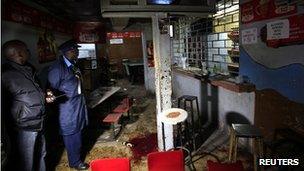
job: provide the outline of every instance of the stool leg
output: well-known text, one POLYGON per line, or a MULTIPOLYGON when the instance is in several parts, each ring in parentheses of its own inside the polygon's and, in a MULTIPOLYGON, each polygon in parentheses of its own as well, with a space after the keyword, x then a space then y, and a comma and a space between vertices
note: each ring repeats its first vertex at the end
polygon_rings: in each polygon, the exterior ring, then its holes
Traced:
POLYGON ((264 150, 263 139, 261 138, 259 138, 259 157, 262 158, 264 157, 264 150))
POLYGON ((193 149, 196 150, 196 146, 195 142, 197 141, 195 141, 196 135, 195 137, 196 132, 195 129, 196 131, 195 127, 194 116, 194 112, 193 105, 192 101, 189 101, 191 110, 191 124, 192 134, 191 138, 192 136, 192 141, 193 149))
POLYGON ((195 133, 195 129, 196 131, 195 127, 194 114, 193 104, 192 101, 188 101, 190 102, 191 112, 191 124, 193 136, 195 133))
POLYGON ((233 136, 234 133, 232 128, 230 128, 230 140, 229 144, 230 142, 229 147, 229 152, 228 159, 230 163, 232 160, 233 147, 234 135, 233 136))
MULTIPOLYGON (((259 145, 258 143, 259 147, 259 158, 264 158, 264 152, 263 147, 264 149, 263 144, 263 140, 264 139, 260 138, 258 140, 259 145)), ((263 165, 262 167, 261 165, 259 170, 263 171, 264 169, 263 165)))
POLYGON ((180 146, 183 146, 182 139, 182 129, 181 131, 182 128, 181 123, 178 123, 177 128, 177 134, 178 132, 177 136, 179 136, 180 146))
POLYGON ((115 123, 111 123, 112 135, 112 140, 115 140, 116 135, 115 134, 115 123))
POLYGON ((181 106, 181 103, 180 105, 181 101, 181 98, 178 98, 178 108, 182 107, 181 106))
POLYGON ((254 156, 253 161, 254 171, 257 171, 257 154, 256 149, 257 141, 255 137, 253 140, 253 158, 254 156))
POLYGON ((186 144, 189 146, 187 147, 191 149, 192 147, 192 141, 190 136, 189 125, 188 121, 186 121, 185 124, 185 134, 186 144))
POLYGON ((233 162, 236 162, 237 156, 237 151, 238 141, 238 137, 234 136, 234 153, 233 162))
POLYGON ((201 123, 202 125, 202 120, 200 114, 199 106, 198 102, 198 98, 196 97, 195 101, 196 101, 197 112, 199 127, 200 125, 201 123))

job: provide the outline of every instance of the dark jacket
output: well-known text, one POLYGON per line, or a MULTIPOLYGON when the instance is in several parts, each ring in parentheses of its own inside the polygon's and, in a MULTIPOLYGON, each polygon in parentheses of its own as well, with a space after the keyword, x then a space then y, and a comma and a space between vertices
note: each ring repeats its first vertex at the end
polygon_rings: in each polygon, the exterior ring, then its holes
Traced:
MULTIPOLYGON (((9 61, 2 66, 2 104, 3 111, 2 109, 4 119, 6 122, 12 122, 14 127, 20 129, 31 131, 38 131, 42 130, 45 110, 45 100, 43 92, 35 78, 35 73, 34 69, 30 64, 20 65, 13 62, 9 61)), ((7 125, 12 125, 9 123, 7 123, 7 125)))
POLYGON ((66 95, 65 99, 58 99, 59 103, 59 117, 60 131, 62 135, 69 135, 77 133, 83 129, 85 125, 87 125, 88 121, 87 110, 85 103, 84 94, 78 94, 77 88, 78 86, 78 80, 73 72, 72 68, 68 68, 61 55, 58 60, 50 67, 49 71, 48 80, 52 89, 66 95))

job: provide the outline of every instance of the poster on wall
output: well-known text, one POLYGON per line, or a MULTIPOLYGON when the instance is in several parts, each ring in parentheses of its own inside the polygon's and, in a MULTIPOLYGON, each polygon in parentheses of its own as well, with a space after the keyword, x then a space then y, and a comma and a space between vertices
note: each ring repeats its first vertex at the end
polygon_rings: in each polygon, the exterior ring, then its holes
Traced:
POLYGON ((287 19, 283 19, 285 20, 278 20, 271 22, 267 23, 267 40, 282 39, 289 38, 289 20, 287 19))
POLYGON ((56 60, 57 49, 57 45, 56 45, 54 36, 53 35, 50 31, 45 31, 45 32, 39 35, 39 38, 37 44, 37 49, 38 59, 39 63, 43 63, 48 62, 55 60, 56 60))
POLYGON ((154 67, 154 61, 153 46, 153 42, 151 41, 147 41, 147 53, 148 63, 148 67, 154 67))
MULTIPOLYGON (((293 14, 286 13, 279 16, 273 15, 273 17, 263 20, 256 21, 252 20, 244 23, 244 21, 240 23, 240 32, 253 28, 257 28, 257 43, 253 44, 244 44, 241 41, 241 56, 245 58, 248 57, 248 61, 252 61, 264 66, 267 68, 275 69, 282 68, 294 64, 304 64, 303 56, 300 52, 304 47, 304 1, 291 1, 277 0, 273 2, 276 3, 283 2, 290 5, 284 5, 286 6, 291 6, 295 5, 295 8, 285 8, 288 9, 296 9, 294 10, 288 11, 293 14)), ((244 60, 240 60, 240 67, 242 73, 247 69, 244 60)), ((240 7, 249 3, 254 1, 252 0, 245 1, 240 1, 240 7)), ((284 9, 281 4, 281 8, 276 9, 279 11, 284 9)), ((253 4, 251 8, 256 8, 253 4)), ((242 13, 240 16, 244 16, 242 13)), ((274 71, 268 71, 272 73, 274 71)))
POLYGON ((267 23, 262 29, 261 27, 261 38, 264 43, 269 47, 276 48, 283 46, 293 45, 298 44, 303 44, 304 42, 304 14, 299 14, 301 15, 295 15, 283 20, 278 20, 271 22, 267 23))
POLYGON ((29 25, 42 28, 60 32, 62 33, 71 34, 73 25, 72 23, 55 18, 52 16, 46 13, 26 5, 18 1, 5 1, 3 4, 3 13, 2 17, 4 20, 22 24, 29 25))
POLYGON ((242 44, 253 44, 257 43, 257 28, 249 28, 251 29, 242 30, 241 34, 242 36, 242 44))
POLYGON ((81 43, 105 43, 105 30, 103 24, 100 22, 80 22, 76 23, 74 31, 74 36, 80 44, 81 43))
POLYGON ((123 39, 119 38, 117 39, 110 39, 110 44, 123 44, 123 39))
POLYGON ((107 39, 111 39, 122 38, 140 38, 141 36, 141 32, 139 31, 133 31, 129 32, 108 32, 107 35, 107 39))
POLYGON ((286 16, 297 13, 297 3, 296 1, 284 0, 252 0, 246 3, 242 4, 241 4, 240 8, 241 12, 241 22, 245 24, 246 23, 250 23, 252 22, 264 20, 277 17, 286 16))

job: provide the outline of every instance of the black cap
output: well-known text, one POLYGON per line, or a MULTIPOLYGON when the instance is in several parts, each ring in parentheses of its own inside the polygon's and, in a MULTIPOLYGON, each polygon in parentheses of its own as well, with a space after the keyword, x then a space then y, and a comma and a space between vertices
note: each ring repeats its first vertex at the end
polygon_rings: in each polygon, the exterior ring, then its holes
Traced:
POLYGON ((82 47, 78 45, 74 39, 70 39, 72 40, 69 40, 65 42, 58 47, 59 50, 63 52, 66 52, 75 48, 82 47))

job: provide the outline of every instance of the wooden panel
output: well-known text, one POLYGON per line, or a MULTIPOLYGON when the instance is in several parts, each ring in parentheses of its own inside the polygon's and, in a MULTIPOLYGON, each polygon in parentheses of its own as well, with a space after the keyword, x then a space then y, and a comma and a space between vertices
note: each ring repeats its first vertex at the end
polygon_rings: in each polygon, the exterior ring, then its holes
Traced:
POLYGON ((304 135, 304 104, 302 104, 291 101, 277 92, 273 90, 256 90, 255 117, 255 125, 261 128, 263 134, 266 139, 270 139, 273 137, 274 129, 277 128, 288 128, 292 129, 301 134, 304 135))
POLYGON ((123 74, 124 73, 124 69, 122 63, 122 59, 126 58, 130 60, 143 60, 143 56, 142 51, 143 53, 142 46, 141 37, 137 38, 124 38, 123 41, 124 41, 123 44, 112 44, 110 45, 108 40, 109 54, 109 58, 110 62, 117 62, 119 74, 123 74))

